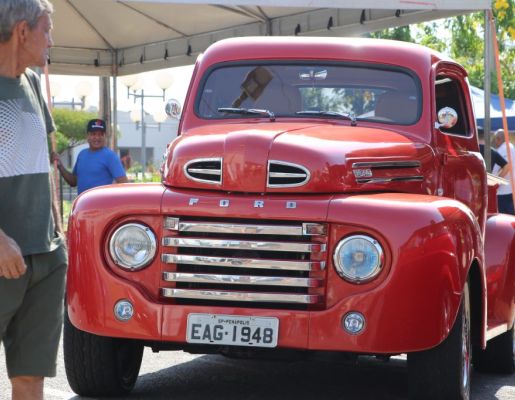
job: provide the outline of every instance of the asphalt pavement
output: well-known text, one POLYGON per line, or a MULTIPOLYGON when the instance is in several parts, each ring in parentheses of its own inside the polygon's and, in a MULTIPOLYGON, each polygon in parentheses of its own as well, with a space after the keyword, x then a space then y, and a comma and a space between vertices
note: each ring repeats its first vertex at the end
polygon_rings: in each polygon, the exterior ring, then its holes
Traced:
MULTIPOLYGON (((306 361, 276 361, 236 360, 217 355, 193 355, 179 351, 154 353, 146 347, 139 377, 133 392, 124 399, 153 400, 290 400, 309 400, 313 399, 330 400, 407 400, 407 371, 405 357, 396 357, 387 362, 370 357, 363 357, 355 364, 335 357, 306 361)), ((515 375, 488 375, 474 372, 472 376, 472 393, 471 400, 515 400, 515 375)), ((98 400, 75 395, 67 383, 61 350, 59 355, 57 377, 47 380, 45 388, 45 400, 79 400, 83 399, 98 400)), ((3 347, 0 351, 0 400, 10 399, 10 386, 6 377, 3 347)))

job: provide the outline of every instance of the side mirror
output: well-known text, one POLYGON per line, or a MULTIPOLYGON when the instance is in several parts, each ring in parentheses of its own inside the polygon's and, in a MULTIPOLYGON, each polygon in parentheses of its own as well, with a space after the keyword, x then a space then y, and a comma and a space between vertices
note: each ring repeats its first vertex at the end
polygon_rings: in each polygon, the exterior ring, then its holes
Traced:
POLYGON ((447 129, 451 128, 455 126, 458 120, 458 114, 453 108, 449 107, 444 107, 438 111, 438 122, 434 126, 438 129, 443 128, 447 129))
POLYGON ((174 99, 169 99, 166 104, 165 107, 165 112, 170 118, 179 119, 182 111, 182 106, 180 102, 178 100, 174 99))

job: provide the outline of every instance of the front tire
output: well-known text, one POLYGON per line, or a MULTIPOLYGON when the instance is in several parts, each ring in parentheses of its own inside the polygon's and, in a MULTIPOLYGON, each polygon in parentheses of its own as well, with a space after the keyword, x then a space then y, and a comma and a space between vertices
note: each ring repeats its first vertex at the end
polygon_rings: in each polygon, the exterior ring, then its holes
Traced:
POLYGON ((64 328, 64 359, 67 378, 70 386, 74 392, 82 396, 96 397, 101 396, 118 396, 128 394, 133 388, 139 373, 143 352, 143 345, 136 341, 128 339, 122 339, 98 336, 79 330, 72 325, 67 315, 65 315, 64 328))
POLYGON ((410 353, 408 355, 409 398, 415 400, 429 399, 434 400, 468 400, 470 396, 470 367, 471 363, 470 316, 470 304, 468 283, 466 283, 463 292, 462 300, 456 320, 449 335, 441 344, 434 348, 425 351, 410 353))
POLYGON ((475 369, 480 372, 508 374, 515 372, 514 351, 514 326, 511 329, 487 342, 487 346, 485 350, 478 348, 473 352, 473 364, 475 369))

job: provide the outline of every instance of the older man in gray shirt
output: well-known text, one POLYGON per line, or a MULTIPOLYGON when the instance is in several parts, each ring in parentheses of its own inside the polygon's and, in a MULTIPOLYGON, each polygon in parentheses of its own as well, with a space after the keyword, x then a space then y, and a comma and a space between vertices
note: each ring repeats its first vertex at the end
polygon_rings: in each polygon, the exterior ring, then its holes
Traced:
POLYGON ((12 386, 12 398, 16 400, 43 400, 43 387, 44 377, 56 376, 56 359, 62 323, 64 285, 67 262, 63 238, 57 231, 52 212, 47 136, 53 129, 53 123, 40 91, 39 78, 26 67, 45 65, 52 42, 50 33, 52 26, 51 18, 52 6, 47 0, 0 0, 0 104, 0 339, 5 349, 7 370, 12 386))

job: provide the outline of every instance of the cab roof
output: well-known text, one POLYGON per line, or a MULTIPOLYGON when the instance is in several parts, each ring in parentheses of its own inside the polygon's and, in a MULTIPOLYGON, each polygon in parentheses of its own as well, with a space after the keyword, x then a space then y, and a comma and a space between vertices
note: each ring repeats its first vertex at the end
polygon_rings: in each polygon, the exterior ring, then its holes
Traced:
POLYGON ((200 62, 202 69, 221 62, 234 61, 271 59, 276 60, 320 60, 365 62, 387 64, 406 67, 421 74, 428 73, 432 65, 441 60, 452 61, 440 53, 423 46, 411 43, 392 40, 348 37, 319 37, 276 36, 272 37, 245 37, 222 40, 210 46, 203 55, 200 62))

